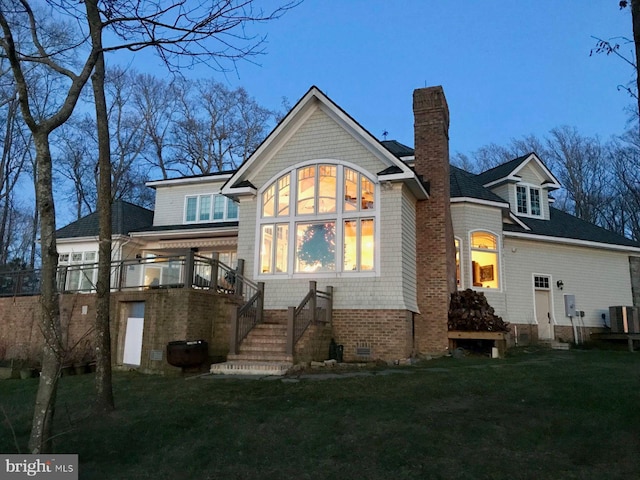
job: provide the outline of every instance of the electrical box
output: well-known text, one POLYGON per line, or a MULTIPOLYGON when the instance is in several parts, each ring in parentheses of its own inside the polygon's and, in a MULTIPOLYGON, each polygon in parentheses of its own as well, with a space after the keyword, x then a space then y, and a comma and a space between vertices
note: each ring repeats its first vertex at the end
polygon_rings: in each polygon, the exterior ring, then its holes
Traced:
POLYGON ((575 295, 569 294, 565 294, 564 296, 565 312, 565 316, 570 317, 574 317, 578 316, 576 314, 575 295))

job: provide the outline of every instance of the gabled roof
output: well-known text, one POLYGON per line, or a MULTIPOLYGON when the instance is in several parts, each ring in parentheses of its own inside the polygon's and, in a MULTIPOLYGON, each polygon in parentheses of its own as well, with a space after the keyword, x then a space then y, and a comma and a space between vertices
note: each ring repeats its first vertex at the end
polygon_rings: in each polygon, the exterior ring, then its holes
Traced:
POLYGON ((549 207, 550 219, 546 220, 527 218, 521 218, 519 219, 531 229, 528 231, 517 225, 505 224, 503 227, 506 235, 518 236, 519 233, 525 236, 543 236, 549 239, 567 239, 590 243, 596 243, 629 247, 640 249, 640 244, 623 236, 600 227, 557 209, 553 207, 549 207))
MULTIPOLYGON (((125 201, 117 200, 113 202, 111 211, 112 215, 112 235, 125 235, 134 230, 148 227, 152 225, 153 221, 153 211, 125 201)), ((94 212, 86 216, 65 226, 56 231, 56 238, 61 239, 91 237, 98 237, 99 233, 99 221, 98 212, 94 212)))
POLYGON ((481 173, 477 177, 478 181, 486 187, 498 185, 507 182, 517 183, 520 179, 519 173, 528 163, 534 163, 542 174, 545 179, 541 184, 548 189, 555 189, 560 188, 560 183, 542 161, 533 151, 528 154, 521 156, 481 173))
POLYGON ((372 153, 384 166, 383 173, 387 168, 395 166, 400 173, 386 174, 379 176, 379 180, 392 182, 399 181, 406 182, 417 198, 429 198, 426 190, 414 171, 387 148, 317 87, 313 85, 307 92, 286 115, 255 151, 239 168, 236 172, 225 184, 222 188, 222 193, 229 196, 246 195, 256 195, 255 187, 248 186, 245 182, 250 181, 251 174, 259 171, 272 155, 288 140, 316 109, 320 109, 372 153))
POLYGON ((401 159, 407 157, 414 157, 414 149, 403 144, 395 140, 385 140, 380 142, 384 147, 388 149, 392 154, 401 159))
POLYGON ((470 198, 502 204, 508 208, 508 204, 504 199, 483 186, 477 179, 477 176, 452 165, 450 168, 450 195, 452 199, 457 198, 470 198))

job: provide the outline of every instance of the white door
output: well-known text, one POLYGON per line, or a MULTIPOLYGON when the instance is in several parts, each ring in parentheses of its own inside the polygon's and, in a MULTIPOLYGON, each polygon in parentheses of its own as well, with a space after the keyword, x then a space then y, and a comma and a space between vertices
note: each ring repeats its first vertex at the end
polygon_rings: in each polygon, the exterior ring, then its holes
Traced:
MULTIPOLYGON (((554 330, 551 313, 551 296, 549 288, 540 287, 538 281, 536 281, 535 296, 535 304, 536 318, 538 325, 538 336, 539 340, 554 340, 554 330)), ((548 277, 547 281, 542 283, 548 285, 548 277)))
POLYGON ((128 317, 127 322, 125 336, 123 359, 124 364, 136 366, 140 366, 141 361, 143 334, 144 318, 132 317, 128 317))

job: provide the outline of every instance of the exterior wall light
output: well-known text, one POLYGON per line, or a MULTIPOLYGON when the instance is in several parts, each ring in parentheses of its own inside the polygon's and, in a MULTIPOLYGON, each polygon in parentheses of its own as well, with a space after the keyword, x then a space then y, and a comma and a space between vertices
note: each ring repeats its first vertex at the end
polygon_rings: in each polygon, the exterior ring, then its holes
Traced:
POLYGON ((558 280, 556 283, 556 284, 558 288, 558 289, 563 290, 564 284, 565 283, 561 280, 558 280))

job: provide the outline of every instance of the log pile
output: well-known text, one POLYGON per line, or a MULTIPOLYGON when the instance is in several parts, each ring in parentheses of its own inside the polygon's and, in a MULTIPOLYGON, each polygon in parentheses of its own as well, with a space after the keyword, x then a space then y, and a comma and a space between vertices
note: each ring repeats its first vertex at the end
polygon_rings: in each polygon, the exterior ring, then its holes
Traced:
POLYGON ((509 323, 502 320, 502 318, 496 315, 494 310, 489 304, 484 294, 470 289, 459 291, 451 294, 451 298, 448 316, 448 330, 469 331, 509 332, 509 323))

